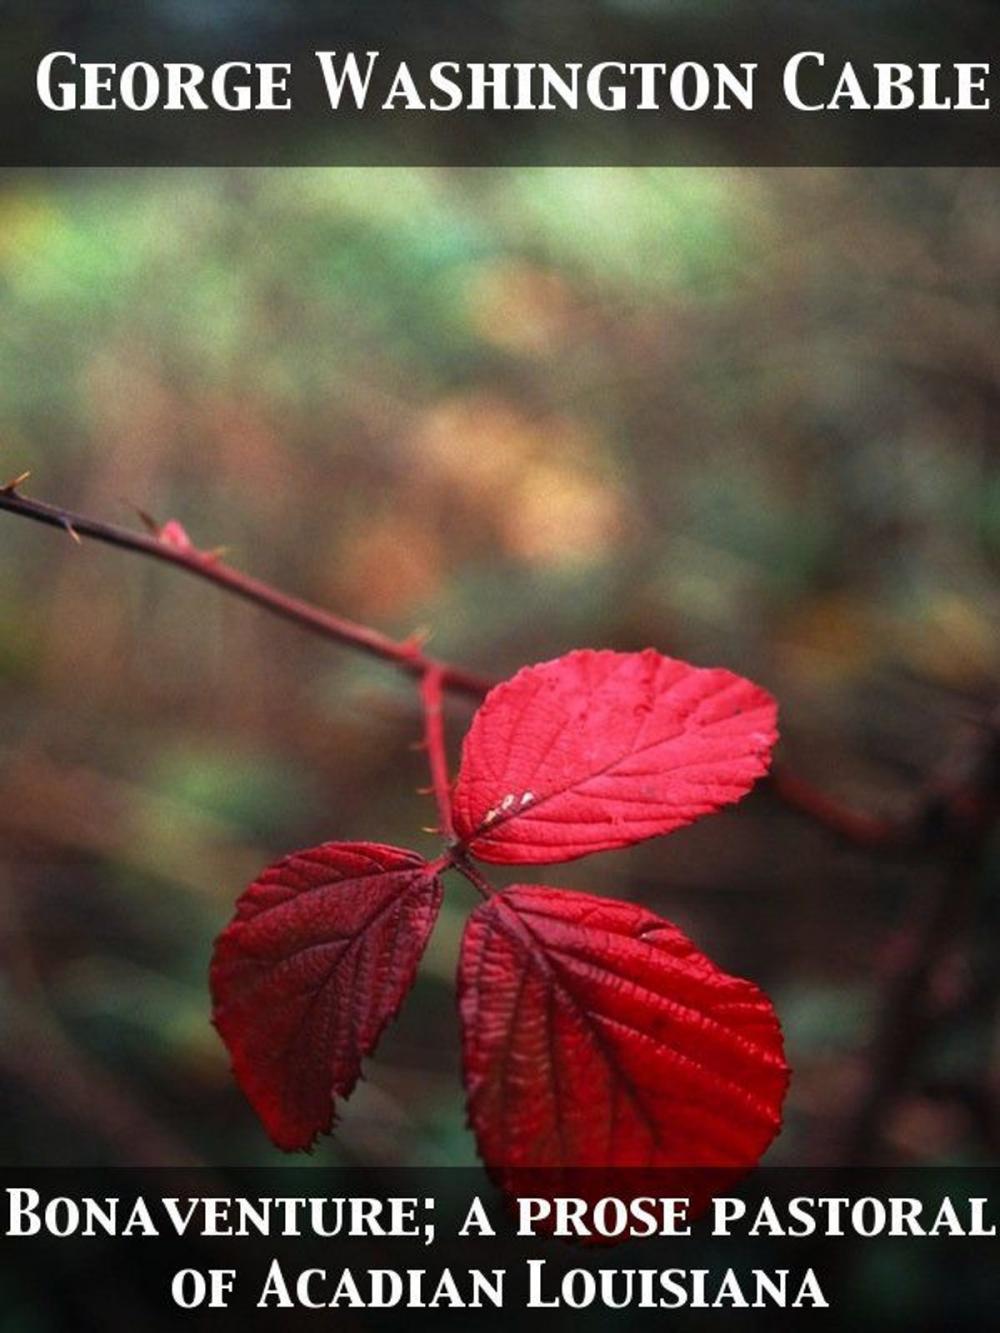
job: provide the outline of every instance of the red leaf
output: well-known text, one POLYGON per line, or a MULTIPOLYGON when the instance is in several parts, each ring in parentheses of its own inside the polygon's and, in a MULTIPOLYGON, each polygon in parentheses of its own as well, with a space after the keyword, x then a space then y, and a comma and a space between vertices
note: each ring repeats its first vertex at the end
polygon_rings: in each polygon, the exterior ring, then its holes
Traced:
MULTIPOLYGON (((723 973, 674 926, 636 905, 548 887, 517 885, 488 899, 471 917, 464 936, 459 977, 459 995, 470 1117, 484 1161, 498 1181, 511 1189, 521 1169, 539 1170, 546 1181, 574 1168, 669 1170, 716 1167, 740 1174, 755 1164, 779 1129, 788 1076, 779 1024, 768 998, 751 983, 723 973)), ((629 1193, 618 1180, 613 1192, 629 1193)), ((537 1176, 529 1192, 539 1192, 537 1176)))
POLYGON ((741 798, 766 770, 776 736, 776 706, 770 695, 749 681, 722 669, 700 669, 650 650, 634 654, 584 650, 521 671, 491 691, 475 717, 465 741, 453 802, 456 831, 476 857, 495 863, 552 863, 622 846, 668 832, 741 798))
POLYGON ((329 1131, 334 1117, 334 1097, 348 1097, 360 1074, 361 1060, 373 1050, 385 1025, 394 1016, 411 984, 441 903, 441 882, 422 859, 412 852, 369 843, 328 843, 287 857, 265 871, 239 899, 235 917, 216 942, 211 971, 215 1023, 229 1050, 236 1078, 277 1146, 287 1150, 308 1148, 318 1134, 329 1131))

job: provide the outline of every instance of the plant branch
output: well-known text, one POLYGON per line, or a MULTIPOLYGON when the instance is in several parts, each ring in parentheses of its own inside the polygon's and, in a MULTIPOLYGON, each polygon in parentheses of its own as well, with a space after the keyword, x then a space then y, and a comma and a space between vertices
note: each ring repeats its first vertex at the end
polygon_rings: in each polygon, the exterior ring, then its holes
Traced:
POLYGON ((914 903, 887 956, 881 1003, 865 1070, 841 1150, 841 1160, 853 1165, 868 1165, 879 1159, 886 1125, 927 1042, 932 1020, 933 976, 940 962, 948 957, 971 926, 985 858, 1000 817, 1000 710, 996 710, 982 729, 957 750, 948 771, 929 791, 913 827, 923 856, 933 856, 938 863, 935 881, 914 903))
MULTIPOLYGON (((494 681, 424 654, 417 638, 398 641, 364 625, 336 615, 290 595, 225 563, 216 552, 196 549, 177 522, 160 527, 147 520, 148 533, 95 520, 81 514, 23 496, 18 489, 29 474, 23 474, 0 488, 0 509, 61 530, 77 540, 86 538, 168 563, 332 641, 351 646, 393 664, 422 681, 434 672, 440 689, 480 700, 493 687, 494 681)), ((852 844, 872 848, 893 848, 909 840, 911 823, 885 820, 847 809, 778 765, 771 772, 772 787, 783 803, 852 844)))
POLYGON ((373 629, 328 612, 285 593, 224 563, 216 553, 199 550, 189 543, 176 523, 148 534, 99 521, 18 494, 18 480, 0 489, 0 509, 60 529, 76 539, 87 538, 150 557, 181 569, 333 641, 352 646, 392 663, 419 679, 432 669, 439 672, 442 687, 479 699, 491 688, 493 681, 425 656, 417 639, 397 641, 373 629))
POLYGON ((423 706, 425 729, 425 742, 433 790, 437 808, 441 836, 449 843, 455 837, 452 819, 450 786, 443 721, 443 669, 436 664, 425 671, 420 682, 421 701, 423 706))

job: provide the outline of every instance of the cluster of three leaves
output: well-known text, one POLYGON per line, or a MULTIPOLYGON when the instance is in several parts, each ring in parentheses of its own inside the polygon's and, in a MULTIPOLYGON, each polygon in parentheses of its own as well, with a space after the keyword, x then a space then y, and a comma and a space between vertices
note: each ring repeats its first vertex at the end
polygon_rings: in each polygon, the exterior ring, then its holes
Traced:
MULTIPOLYGON (((780 1028, 768 998, 750 982, 723 973, 673 925, 635 904, 550 887, 516 885, 488 897, 470 916, 462 941, 458 986, 469 1115, 484 1162, 503 1184, 519 1169, 751 1167, 777 1132, 787 1080, 780 1028)), ((522 671, 489 693, 466 736, 451 803, 459 855, 502 864, 542 864, 568 860, 668 832, 741 797, 766 770, 776 735, 774 701, 761 688, 725 670, 696 668, 652 651, 630 654, 584 650, 522 671)), ((240 898, 235 917, 217 941, 211 972, 215 1022, 230 1052, 236 1077, 278 1147, 303 1149, 332 1125, 336 1098, 350 1095, 366 1057, 409 990, 441 901, 440 869, 412 852, 378 844, 330 843, 291 856, 267 870, 240 898)))

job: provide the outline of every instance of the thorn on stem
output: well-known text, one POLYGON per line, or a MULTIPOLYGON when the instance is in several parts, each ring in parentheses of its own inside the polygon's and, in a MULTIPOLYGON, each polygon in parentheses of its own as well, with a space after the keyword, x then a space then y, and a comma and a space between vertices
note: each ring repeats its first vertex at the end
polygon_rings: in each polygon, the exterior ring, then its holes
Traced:
POLYGON ((415 628, 406 638, 403 642, 403 647, 417 655, 421 654, 423 649, 432 637, 433 630, 431 626, 423 625, 415 628))
POLYGON ((31 474, 30 470, 26 470, 4 484, 0 489, 0 493, 8 495, 13 495, 22 484, 30 478, 31 474))
POLYGON ((67 533, 77 545, 82 545, 81 539, 78 533, 69 519, 63 519, 63 525, 64 529, 67 533))
POLYGON ((161 526, 148 512, 137 506, 132 507, 140 520, 149 533, 155 537, 160 538, 161 526))

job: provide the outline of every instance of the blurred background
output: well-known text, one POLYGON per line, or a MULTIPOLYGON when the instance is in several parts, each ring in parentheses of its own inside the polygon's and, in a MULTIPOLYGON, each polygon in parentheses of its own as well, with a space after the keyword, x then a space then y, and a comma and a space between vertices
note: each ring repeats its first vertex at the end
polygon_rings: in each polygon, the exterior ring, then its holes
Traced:
MULTIPOLYGON (((115 522, 180 519, 195 543, 290 591, 397 635, 428 629, 433 653, 499 675, 581 645, 658 650, 749 674, 780 698, 785 766, 856 809, 892 817, 911 808, 955 748, 975 740, 998 696, 1000 630, 1000 174, 968 171, 337 170, 26 173, 0 181, 0 481, 31 468, 27 493, 115 522)), ((208 1014, 207 959, 239 891, 270 858, 328 838, 370 838, 431 850, 415 692, 391 671, 162 567, 0 514, 0 1151, 9 1164, 274 1164, 278 1158, 234 1084, 208 1014)), ((736 809, 636 849, 537 872, 539 881, 638 899, 681 925, 719 964, 768 988, 784 1021, 794 1073, 787 1128, 767 1160, 803 1164, 839 1160, 871 1102, 872 1057, 914 916, 948 889, 951 865, 846 844, 762 787, 736 809)), ((963 908, 917 983, 921 1023, 866 1128, 872 1157, 913 1163, 1000 1161, 996 834, 963 867, 963 908)), ((471 889, 454 882, 413 993, 315 1163, 466 1164, 476 1157, 464 1120, 452 978, 471 889)), ((448 717, 455 750, 470 708, 456 699, 448 717)))

